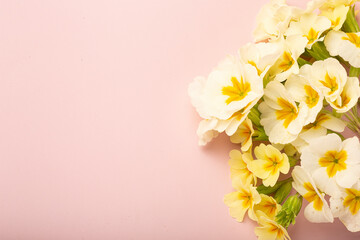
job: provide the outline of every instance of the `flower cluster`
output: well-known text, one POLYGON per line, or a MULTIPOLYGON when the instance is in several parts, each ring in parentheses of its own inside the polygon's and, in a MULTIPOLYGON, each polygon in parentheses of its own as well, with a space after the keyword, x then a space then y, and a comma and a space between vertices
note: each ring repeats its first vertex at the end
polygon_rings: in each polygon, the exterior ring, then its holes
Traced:
POLYGON ((353 131, 356 135, 360 135, 360 119, 358 113, 360 62, 360 29, 355 17, 354 0, 313 0, 303 9, 287 5, 285 0, 272 0, 260 10, 254 34, 255 43, 249 43, 239 49, 237 54, 228 56, 206 77, 197 77, 190 85, 188 90, 193 105, 202 118, 197 131, 200 145, 205 145, 224 131, 229 136, 232 143, 239 144, 239 149, 231 150, 229 163, 232 183, 235 191, 226 195, 223 202, 229 207, 230 215, 241 223, 246 215, 260 225, 254 230, 259 239, 290 239, 287 229, 290 224, 294 224, 304 198, 308 203, 303 213, 309 221, 314 223, 333 222, 335 218, 339 218, 350 232, 360 231, 360 144, 357 137, 345 139, 342 133, 346 127, 353 131))

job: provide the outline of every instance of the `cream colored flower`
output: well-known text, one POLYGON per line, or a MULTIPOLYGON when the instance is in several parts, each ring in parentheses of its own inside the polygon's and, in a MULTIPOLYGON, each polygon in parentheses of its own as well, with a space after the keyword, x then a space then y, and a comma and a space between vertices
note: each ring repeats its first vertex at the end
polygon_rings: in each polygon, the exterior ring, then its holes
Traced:
POLYGON ((206 80, 202 78, 196 78, 196 81, 189 86, 189 94, 195 107, 201 116, 208 119, 213 117, 222 120, 227 120, 235 113, 245 108, 253 102, 257 102, 263 95, 262 80, 258 75, 255 67, 249 64, 243 64, 237 57, 229 56, 223 61, 211 72, 206 80))
POLYGON ((259 43, 249 43, 244 46, 240 48, 239 53, 241 60, 245 63, 251 64, 257 69, 258 75, 262 78, 264 77, 268 70, 275 62, 279 58, 282 51, 282 45, 275 43, 269 43, 261 42, 259 43))
POLYGON ((241 149, 244 152, 248 151, 251 148, 252 144, 252 136, 254 133, 254 131, 251 120, 247 118, 242 123, 237 130, 230 138, 231 142, 234 143, 241 143, 242 146, 241 149))
POLYGON ((307 38, 307 48, 311 48, 311 47, 315 42, 320 41, 324 38, 320 38, 321 34, 325 31, 329 29, 331 26, 331 21, 327 18, 323 16, 318 16, 317 14, 313 13, 306 13, 308 14, 303 14, 298 21, 291 22, 289 27, 285 33, 287 37, 295 35, 298 35, 303 36, 307 38))
POLYGON ((316 117, 321 110, 323 105, 324 96, 320 90, 313 86, 309 79, 308 74, 311 70, 311 66, 307 64, 301 67, 298 75, 291 75, 285 84, 286 90, 289 91, 296 102, 304 102, 307 106, 309 110, 308 115, 306 119, 304 125, 315 121, 316 117))
POLYGON ((348 11, 349 11, 349 6, 341 5, 339 5, 332 9, 324 9, 321 13, 320 15, 327 17, 330 20, 331 24, 331 29, 336 30, 340 30, 344 23, 346 19, 348 11))
POLYGON ((296 147, 297 150, 301 153, 303 148, 307 146, 312 139, 326 135, 328 130, 331 130, 335 132, 343 132, 346 126, 346 123, 340 119, 335 117, 332 115, 326 113, 320 112, 317 116, 314 122, 310 123, 303 127, 303 129, 296 140, 290 144, 296 147))
POLYGON ((258 219, 259 227, 255 227, 255 233, 258 238, 258 240, 290 240, 290 238, 285 228, 271 219, 265 214, 260 211, 256 214, 259 216, 258 219))
POLYGON ((239 182, 239 181, 244 185, 248 185, 252 184, 256 185, 257 181, 257 179, 255 175, 249 170, 247 165, 252 161, 252 156, 250 153, 246 153, 242 154, 240 151, 236 150, 232 150, 229 155, 230 155, 229 166, 230 166, 231 178, 233 182, 239 182))
POLYGON ((343 90, 340 95, 335 101, 331 102, 330 103, 331 107, 335 109, 338 113, 344 113, 346 112, 356 105, 360 96, 360 92, 359 79, 356 77, 348 77, 345 85, 343 90))
POLYGON ((308 9, 311 11, 315 11, 313 10, 319 9, 322 11, 332 11, 336 8, 340 6, 350 6, 354 4, 356 2, 358 2, 358 0, 313 0, 309 2, 308 3, 308 9))
POLYGON ((326 222, 333 222, 333 216, 330 208, 328 204, 324 198, 325 194, 321 193, 317 188, 313 180, 307 171, 302 168, 303 167, 296 166, 292 172, 292 176, 294 180, 293 185, 294 189, 306 199, 310 203, 306 206, 304 214, 307 219, 311 222, 317 223, 326 222))
POLYGON ((256 26, 255 30, 253 34, 256 42, 261 41, 269 39, 275 39, 282 35, 286 30, 291 20, 298 16, 299 9, 290 6, 286 4, 286 0, 271 0, 268 4, 264 5, 258 14, 256 20, 256 26))
POLYGON ((238 184, 233 187, 238 191, 226 194, 224 198, 224 202, 229 208, 229 214, 239 222, 242 222, 247 211, 249 217, 253 220, 257 219, 253 209, 254 205, 258 204, 261 200, 261 198, 255 187, 251 185, 244 185, 239 182, 234 182, 238 184))
POLYGON ((264 186, 274 186, 277 181, 279 177, 280 173, 287 174, 290 168, 289 160, 286 154, 282 154, 279 150, 272 146, 268 145, 261 144, 255 148, 254 152, 257 159, 248 163, 248 169, 257 177, 263 179, 264 186))
POLYGON ((353 66, 360 69, 360 33, 345 33, 341 31, 330 31, 326 36, 324 42, 327 49, 332 56, 336 56, 338 55, 348 62, 353 66))
POLYGON ((201 121, 197 130, 197 134, 199 138, 199 145, 205 145, 209 142, 214 138, 216 138, 219 134, 219 132, 213 129, 217 126, 218 120, 214 118, 212 119, 205 119, 201 121))
POLYGON ((277 214, 281 209, 281 205, 277 203, 275 199, 272 197, 264 194, 260 194, 261 198, 261 202, 255 205, 254 208, 256 215, 260 212, 264 213, 269 218, 273 220, 275 219, 275 217, 277 214))
POLYGON ((319 89, 324 94, 325 98, 329 103, 335 101, 340 95, 346 83, 347 79, 347 74, 346 70, 339 62, 339 61, 334 58, 329 58, 322 61, 318 61, 314 62, 311 66, 307 66, 306 69, 307 74, 304 75, 308 78, 309 82, 313 85, 315 89, 319 89))
POLYGON ((306 119, 308 115, 308 108, 304 102, 301 102, 298 106, 290 94, 281 83, 272 80, 265 89, 264 100, 266 100, 259 105, 259 110, 261 113, 261 118, 260 122, 264 127, 266 133, 271 143, 276 143, 286 144, 295 140, 305 124, 306 119))
POLYGON ((200 140, 200 145, 204 145, 219 133, 224 132, 230 136, 234 134, 240 125, 245 119, 250 110, 263 95, 262 79, 258 76, 256 68, 249 64, 244 64, 236 57, 229 56, 212 71, 207 79, 200 77, 196 78, 189 86, 188 91, 194 106, 201 117, 205 118, 199 126, 198 133, 200 140))
POLYGON ((280 56, 270 69, 269 68, 268 74, 270 79, 281 82, 285 80, 292 74, 298 74, 299 70, 299 66, 297 60, 304 51, 308 41, 306 37, 299 35, 293 35, 286 38, 282 37, 272 42, 279 45, 282 49, 280 56))
POLYGON ((330 198, 330 205, 333 212, 334 216, 339 218, 341 222, 345 225, 348 230, 352 232, 360 232, 360 184, 358 181, 355 185, 350 188, 345 188, 347 189, 342 188, 336 195, 330 198))
POLYGON ((349 188, 356 183, 360 175, 360 145, 357 137, 349 138, 342 142, 339 136, 335 134, 330 134, 325 136, 316 138, 309 141, 309 145, 303 148, 301 156, 301 166, 310 173, 319 189, 327 194, 332 195, 338 191, 339 187, 349 188))

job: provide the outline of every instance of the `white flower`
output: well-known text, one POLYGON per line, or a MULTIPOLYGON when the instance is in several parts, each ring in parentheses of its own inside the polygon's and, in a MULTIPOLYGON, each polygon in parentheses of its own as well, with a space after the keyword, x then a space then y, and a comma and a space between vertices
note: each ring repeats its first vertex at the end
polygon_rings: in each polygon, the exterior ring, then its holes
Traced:
POLYGON ((331 22, 331 29, 336 30, 340 30, 344 23, 346 19, 348 11, 349 11, 349 6, 342 5, 338 5, 340 6, 337 6, 333 9, 324 9, 321 13, 320 15, 327 17, 331 22))
POLYGON ((204 145, 219 133, 224 131, 230 136, 234 134, 240 125, 245 119, 250 110, 263 95, 263 86, 262 79, 258 76, 256 68, 249 64, 244 64, 236 57, 229 56, 212 71, 207 79, 201 77, 195 78, 194 82, 189 85, 188 91, 194 106, 201 117, 205 118, 199 126, 198 133, 200 140, 200 145, 204 145))
POLYGON ((275 43, 266 43, 262 42, 260 43, 249 43, 244 46, 240 48, 239 53, 241 59, 244 63, 248 63, 252 65, 257 69, 258 74, 262 79, 268 70, 275 62, 279 58, 282 51, 282 45, 275 43))
POLYGON ((290 21, 298 15, 299 10, 286 4, 286 0, 271 0, 269 4, 264 5, 258 14, 256 20, 256 26, 255 30, 253 34, 256 41, 261 41, 269 39, 276 39, 284 33, 288 27, 290 21))
POLYGON ((312 11, 319 9, 322 11, 326 10, 327 11, 333 10, 338 7, 341 6, 351 6, 351 5, 360 0, 313 0, 308 3, 308 9, 312 11))
POLYGON ((343 132, 346 126, 346 123, 340 119, 335 117, 332 115, 326 113, 320 112, 317 116, 314 122, 308 124, 308 125, 304 126, 302 130, 297 139, 293 142, 291 144, 296 147, 297 150, 301 153, 303 148, 308 145, 311 140, 318 137, 325 136, 327 133, 328 129, 333 131, 336 132, 343 132))
POLYGON ((205 145, 212 140, 212 139, 217 137, 219 133, 218 131, 214 130, 218 122, 218 120, 214 118, 212 119, 205 119, 201 121, 199 125, 197 130, 197 134, 199 138, 199 145, 205 145))
POLYGON ((326 222, 333 222, 333 217, 329 206, 324 198, 325 194, 321 193, 317 188, 313 180, 307 171, 300 166, 296 166, 292 172, 292 176, 294 180, 293 185, 294 189, 304 197, 309 203, 306 207, 304 214, 307 219, 311 222, 317 223, 326 222))
POLYGON ((308 41, 307 38, 300 35, 293 35, 295 36, 290 36, 285 39, 281 37, 272 43, 279 44, 282 49, 280 56, 274 64, 269 70, 268 72, 270 79, 274 79, 275 81, 279 81, 281 82, 285 80, 292 74, 298 74, 299 70, 299 66, 297 60, 304 51, 308 41))
POLYGON ((298 107, 297 105, 292 97, 282 84, 276 81, 271 81, 265 89, 264 100, 266 100, 259 105, 259 110, 261 113, 261 118, 260 122, 264 127, 266 133, 269 137, 270 142, 275 144, 279 143, 284 144, 289 143, 295 140, 303 127, 308 113, 307 105, 301 102, 298 107))
POLYGON ((309 108, 309 112, 305 122, 305 125, 309 123, 314 122, 318 114, 321 110, 323 106, 324 94, 312 85, 312 84, 309 80, 308 73, 310 72, 311 66, 307 64, 301 67, 298 75, 291 75, 285 84, 286 89, 290 92, 296 102, 302 102, 306 103, 307 107, 309 108))
POLYGON ((309 145, 303 148, 301 156, 301 165, 308 171, 309 171, 315 182, 317 187, 326 193, 332 195, 338 191, 338 186, 348 188, 355 184, 359 177, 360 173, 360 146, 358 138, 355 137, 347 139, 342 142, 339 136, 335 134, 330 134, 325 136, 313 139, 309 141, 309 145))
POLYGON ((336 56, 338 55, 348 62, 353 66, 360 69, 360 33, 345 33, 341 31, 330 31, 326 36, 324 42, 327 49, 332 56, 336 56))
POLYGON ((355 185, 350 188, 342 189, 330 198, 330 205, 334 216, 339 218, 341 222, 345 225, 348 230, 352 232, 356 232, 360 231, 360 184, 358 181, 355 185))
POLYGON ((331 27, 331 21, 325 17, 321 16, 316 15, 318 14, 312 13, 308 13, 303 15, 302 15, 299 20, 300 21, 292 22, 291 21, 290 26, 285 33, 287 37, 295 35, 298 35, 306 37, 308 41, 307 42, 307 48, 311 48, 311 47, 315 42, 323 40, 320 37, 322 33, 331 27))
POLYGON ((356 105, 360 96, 360 92, 359 79, 356 77, 348 77, 345 85, 343 90, 340 95, 334 102, 330 102, 331 107, 332 107, 339 113, 344 113, 346 112, 356 105))
POLYGON ((342 91, 347 80, 347 73, 345 69, 339 62, 339 61, 333 58, 329 58, 322 61, 317 61, 312 64, 311 67, 307 67, 307 72, 306 76, 311 84, 317 89, 321 90, 326 99, 329 103, 335 101, 340 95, 342 91))

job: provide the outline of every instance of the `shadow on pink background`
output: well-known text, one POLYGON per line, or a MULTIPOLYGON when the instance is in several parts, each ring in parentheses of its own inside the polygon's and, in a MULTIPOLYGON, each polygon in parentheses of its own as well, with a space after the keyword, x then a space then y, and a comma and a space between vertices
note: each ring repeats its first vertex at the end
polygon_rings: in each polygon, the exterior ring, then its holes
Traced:
MULTIPOLYGON (((256 239, 253 231, 254 223, 248 220, 241 224, 232 219, 222 201, 224 195, 232 190, 227 162, 229 150, 235 147, 223 135, 203 149, 197 145, 196 129, 199 119, 187 96, 187 86, 196 75, 206 75, 226 54, 231 53, 250 40, 256 14, 267 1, 221 0, 156 0, 152 1, 106 0, 47 1, 43 0, 2 1, 0 12, 0 240, 94 239, 256 239)), ((295 227, 288 228, 293 239, 359 239, 360 233, 350 233, 340 224, 309 224, 301 214, 295 227)))

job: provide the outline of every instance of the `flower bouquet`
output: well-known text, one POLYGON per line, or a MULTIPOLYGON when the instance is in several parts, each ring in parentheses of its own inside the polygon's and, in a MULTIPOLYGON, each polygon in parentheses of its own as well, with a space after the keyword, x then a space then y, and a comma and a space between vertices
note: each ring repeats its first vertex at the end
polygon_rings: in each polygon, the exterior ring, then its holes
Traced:
POLYGON ((255 43, 249 43, 239 49, 237 56, 228 56, 215 67, 208 77, 197 77, 190 85, 188 90, 194 107, 202 118, 197 131, 200 145, 205 145, 219 134, 224 132, 229 136, 232 143, 239 144, 239 149, 231 150, 229 162, 232 182, 235 191, 226 195, 223 200, 229 208, 230 215, 241 223, 246 213, 249 218, 257 222, 259 226, 255 228, 255 234, 261 239, 290 239, 287 230, 290 224, 294 224, 304 199, 304 214, 307 220, 314 223, 334 222, 334 218, 339 218, 349 231, 355 232, 360 231, 360 145, 358 137, 346 138, 341 134, 347 128, 356 135, 360 135, 360 119, 358 113, 360 62, 360 29, 356 19, 355 0, 314 0, 308 3, 306 9, 302 9, 287 5, 285 0, 273 0, 262 8, 258 16, 254 35, 255 43))

